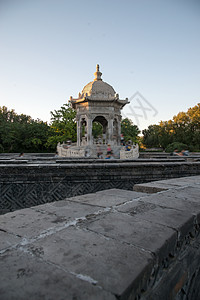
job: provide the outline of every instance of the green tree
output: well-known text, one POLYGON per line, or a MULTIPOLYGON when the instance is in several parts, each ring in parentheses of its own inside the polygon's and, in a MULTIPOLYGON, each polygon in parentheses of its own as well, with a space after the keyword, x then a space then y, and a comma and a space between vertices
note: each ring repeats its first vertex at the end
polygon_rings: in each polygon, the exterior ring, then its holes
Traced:
POLYGON ((176 143, 181 143, 185 145, 192 151, 200 151, 200 103, 192 108, 189 108, 187 112, 180 112, 175 116, 174 116, 172 120, 166 121, 162 121, 157 125, 150 125, 147 129, 143 130, 143 140, 144 144, 148 147, 156 147, 159 145, 165 149, 169 145, 176 143))
POLYGON ((100 136, 102 136, 103 132, 103 128, 101 124, 98 122, 93 122, 92 130, 92 134, 95 139, 99 137, 100 136))
POLYGON ((175 141, 187 144, 189 148, 193 151, 194 150, 200 150, 200 103, 197 104, 197 105, 192 108, 189 108, 187 112, 181 112, 177 114, 178 115, 173 117, 174 127, 175 141))
POLYGON ((21 135, 21 139, 23 140, 22 144, 24 149, 29 152, 41 152, 52 151, 52 148, 47 145, 47 141, 51 134, 50 128, 47 123, 40 120, 35 120, 37 121, 33 121, 27 125, 23 126, 22 125, 21 135))
POLYGON ((170 120, 168 121, 164 121, 166 122, 161 121, 159 124, 159 134, 158 138, 160 146, 164 149, 166 148, 168 144, 172 143, 174 140, 173 129, 172 121, 170 120))
POLYGON ((130 119, 126 118, 122 120, 121 125, 121 133, 123 134, 125 141, 132 140, 133 142, 137 142, 137 139, 138 135, 140 132, 139 128, 135 125, 133 125, 133 123, 130 119))
POLYGON ((159 125, 151 125, 148 127, 149 128, 142 131, 143 137, 143 141, 144 145, 148 148, 156 147, 160 147, 159 137, 160 127, 159 125))
POLYGON ((0 108, 0 152, 42 152, 50 150, 46 146, 47 139, 50 134, 50 129, 47 123, 40 120, 34 120, 29 116, 23 114, 19 115, 13 110, 9 110, 4 106, 0 108))
POLYGON ((64 104, 59 110, 55 110, 52 112, 51 110, 51 121, 50 125, 51 131, 51 136, 48 138, 47 145, 52 147, 55 149, 59 141, 60 143, 64 142, 68 140, 70 140, 75 143, 77 137, 76 132, 76 112, 75 110, 71 108, 69 104, 64 104))

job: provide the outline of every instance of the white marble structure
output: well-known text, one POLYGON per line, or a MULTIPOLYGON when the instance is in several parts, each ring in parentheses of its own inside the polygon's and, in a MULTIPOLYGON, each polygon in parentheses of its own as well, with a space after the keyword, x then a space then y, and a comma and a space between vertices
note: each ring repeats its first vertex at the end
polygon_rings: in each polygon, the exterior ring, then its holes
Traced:
POLYGON ((104 143, 112 145, 120 145, 121 123, 121 116, 120 112, 124 105, 128 104, 128 99, 122 100, 119 99, 119 95, 115 93, 115 91, 112 86, 102 80, 101 77, 102 74, 99 70, 99 65, 97 65, 94 80, 85 86, 77 99, 71 97, 70 100, 72 106, 77 112, 77 146, 86 145, 93 146, 92 127, 92 122, 98 122, 103 126, 103 131, 104 143), (83 139, 82 132, 82 126, 85 126, 85 139, 83 139))
POLYGON ((139 157, 139 147, 137 143, 136 145, 132 146, 131 150, 130 151, 126 151, 125 148, 126 147, 122 147, 120 151, 120 159, 134 159, 139 157))
POLYGON ((77 146, 72 148, 67 149, 61 145, 58 145, 57 149, 60 156, 69 156, 80 157, 84 156, 97 157, 97 145, 93 137, 92 132, 93 122, 97 122, 102 125, 103 133, 101 139, 101 147, 104 157, 106 154, 106 148, 109 143, 116 158, 120 158, 121 140, 121 110, 128 102, 128 98, 123 100, 119 99, 119 95, 115 91, 112 86, 105 82, 101 78, 102 73, 99 70, 99 65, 97 65, 94 80, 88 83, 79 94, 77 98, 70 97, 69 101, 71 105, 77 112, 77 146))

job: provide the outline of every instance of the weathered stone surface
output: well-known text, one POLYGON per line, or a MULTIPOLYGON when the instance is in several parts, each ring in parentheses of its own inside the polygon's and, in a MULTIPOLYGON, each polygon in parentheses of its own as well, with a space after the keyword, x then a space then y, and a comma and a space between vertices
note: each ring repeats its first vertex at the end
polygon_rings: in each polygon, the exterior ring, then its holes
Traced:
POLYGON ((177 258, 174 262, 173 267, 169 268, 167 272, 166 271, 162 273, 162 277, 156 285, 146 293, 143 299, 150 300, 157 300, 164 299, 162 300, 177 299, 186 299, 195 300, 200 298, 200 290, 199 286, 200 272, 199 264, 200 265, 199 259, 200 249, 200 236, 198 236, 196 240, 189 244, 185 247, 184 251, 179 254, 177 258))
POLYGON ((91 284, 89 278, 84 280, 79 278, 78 274, 72 274, 61 265, 60 266, 47 261, 42 260, 36 252, 32 254, 25 252, 23 248, 21 249, 8 251, 1 255, 0 264, 1 275, 0 286, 0 300, 25 300, 29 299, 34 300, 56 300, 54 299, 63 300, 95 300, 93 299, 102 300, 115 300, 116 298, 110 293, 103 290, 97 286, 91 284))
MULTIPOLYGON (((176 239, 178 243, 182 243, 184 238, 185 240, 189 234, 190 235, 194 236, 195 234, 195 216, 189 211, 182 211, 170 208, 162 207, 156 207, 145 211, 145 207, 147 206, 148 208, 148 202, 143 202, 140 207, 140 203, 138 203, 138 206, 132 208, 130 204, 129 203, 128 208, 125 204, 122 211, 125 211, 131 215, 137 215, 137 216, 140 220, 144 220, 169 227, 177 231, 177 237, 176 239), (143 208, 144 206, 144 210, 140 209, 143 208)), ((175 247, 171 248, 169 252, 174 255, 175 247)), ((199 211, 200 209, 200 204, 199 206, 199 211)))
POLYGON ((65 228, 70 222, 74 222, 80 218, 85 218, 98 212, 101 207, 90 206, 83 204, 75 203, 64 200, 55 203, 34 207, 36 208, 25 209, 6 214, 1 216, 1 220, 0 229, 18 236, 26 238, 32 238, 45 232, 50 232, 56 228, 65 228))
POLYGON ((128 200, 134 199, 145 196, 145 193, 137 192, 128 190, 126 191, 118 189, 108 189, 110 190, 105 190, 97 192, 96 194, 99 195, 116 196, 120 197, 125 198, 128 200))
POLYGON ((110 207, 118 205, 125 203, 130 200, 135 199, 137 199, 146 195, 145 193, 142 193, 130 191, 127 190, 126 192, 122 190, 116 189, 111 189, 109 190, 102 191, 92 194, 88 194, 80 196, 69 198, 68 197, 69 201, 73 201, 82 203, 86 203, 92 205, 96 205, 104 207, 110 207))
POLYGON ((200 192, 200 188, 196 187, 186 187, 175 189, 170 190, 162 193, 156 194, 149 196, 149 197, 145 199, 150 203, 161 206, 167 208, 172 208, 180 211, 184 211, 189 212, 196 216, 199 223, 200 219, 200 198, 199 196, 200 192))
POLYGON ((2 229, 1 228, 1 224, 0 226, 0 252, 5 249, 12 247, 13 247, 18 244, 21 240, 22 239, 18 236, 13 234, 8 233, 2 229))
POLYGON ((176 187, 182 187, 187 186, 191 184, 200 185, 200 181, 199 176, 193 176, 190 178, 191 177, 186 177, 173 179, 163 180, 146 183, 138 184, 134 185, 133 189, 134 191, 150 193, 155 193, 161 191, 170 189, 174 189, 176 187))
POLYGON ((21 164, 0 164, 0 213, 6 213, 6 212, 61 200, 71 197, 96 192, 102 190, 116 188, 121 189, 132 190, 134 185, 145 182, 182 176, 188 176, 200 174, 200 162, 189 163, 183 162, 159 162, 151 161, 147 162, 137 161, 123 162, 108 160, 96 160, 72 162, 68 160, 63 163, 43 163, 40 160, 38 163, 32 162, 21 164))
POLYGON ((100 234, 102 234, 109 238, 124 242, 125 243, 130 244, 145 250, 153 252, 157 256, 159 260, 162 260, 164 256, 168 256, 170 253, 174 253, 174 250, 176 242, 176 232, 172 229, 165 226, 144 220, 140 220, 140 216, 132 216, 115 212, 116 213, 111 213, 98 220, 86 224, 86 228, 100 234), (166 245, 170 243, 170 249, 168 249, 169 252, 165 253, 166 245))
POLYGON ((127 300, 156 300, 160 299, 189 300, 199 299, 200 293, 199 283, 200 277, 200 200, 199 195, 200 189, 199 178, 184 178, 185 183, 168 190, 149 195, 130 191, 114 189, 103 191, 88 195, 88 203, 86 203, 86 196, 74 198, 46 204, 0 216, 0 268, 1 272, 0 289, 0 299, 5 300, 31 299, 86 300, 101 299, 112 300, 116 299, 127 300))
POLYGON ((117 295, 122 295, 127 288, 133 284, 134 280, 144 273, 150 274, 150 266, 153 260, 150 254, 129 245, 127 245, 113 239, 109 239, 101 235, 80 229, 71 227, 66 230, 60 231, 51 236, 48 236, 41 240, 36 241, 29 246, 29 244, 25 250, 34 254, 39 249, 40 257, 44 260, 59 266, 71 273, 78 275, 83 278, 87 278, 94 284, 101 287, 105 290, 117 295))
POLYGON ((151 194, 152 193, 156 193, 161 191, 170 189, 175 187, 176 186, 172 184, 168 184, 164 183, 166 184, 159 183, 159 181, 155 181, 157 182, 142 184, 138 184, 134 185, 133 190, 139 192, 143 192, 151 194))

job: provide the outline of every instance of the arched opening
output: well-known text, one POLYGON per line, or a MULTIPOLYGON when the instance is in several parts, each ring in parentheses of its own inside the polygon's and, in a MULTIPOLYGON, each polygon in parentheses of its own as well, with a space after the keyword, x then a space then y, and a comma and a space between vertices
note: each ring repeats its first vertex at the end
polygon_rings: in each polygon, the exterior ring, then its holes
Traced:
POLYGON ((93 139, 97 141, 97 142, 99 141, 103 143, 106 143, 107 139, 107 133, 108 121, 104 118, 106 117, 101 116, 97 116, 93 121, 92 126, 92 131, 93 139))
POLYGON ((95 121, 94 123, 93 121, 92 128, 92 135, 94 139, 97 139, 101 137, 102 139, 103 133, 103 127, 100 123, 95 121))

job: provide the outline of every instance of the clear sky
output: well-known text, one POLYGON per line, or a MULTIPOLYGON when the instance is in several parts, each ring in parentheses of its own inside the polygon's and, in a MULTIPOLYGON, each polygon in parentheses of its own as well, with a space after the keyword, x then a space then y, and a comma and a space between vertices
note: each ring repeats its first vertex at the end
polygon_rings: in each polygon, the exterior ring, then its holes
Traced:
POLYGON ((6 106, 10 109, 14 109, 18 114, 23 113, 45 121, 50 121, 50 112, 61 107, 72 96, 76 98, 86 84, 93 80, 96 64, 100 64, 100 70, 103 74, 102 79, 113 86, 121 99, 130 98, 130 103, 123 111, 123 116, 131 118, 136 125, 142 130, 152 124, 157 124, 161 120, 169 120, 180 111, 184 111, 200 102, 200 0, 192 0, 93 0, 0 0, 0 106, 6 106))

